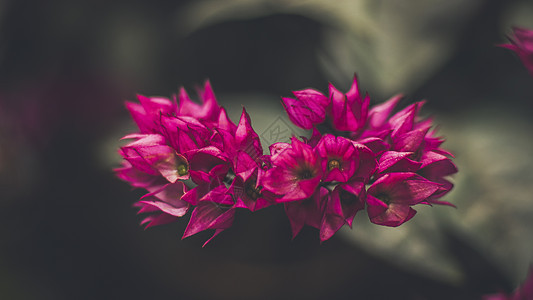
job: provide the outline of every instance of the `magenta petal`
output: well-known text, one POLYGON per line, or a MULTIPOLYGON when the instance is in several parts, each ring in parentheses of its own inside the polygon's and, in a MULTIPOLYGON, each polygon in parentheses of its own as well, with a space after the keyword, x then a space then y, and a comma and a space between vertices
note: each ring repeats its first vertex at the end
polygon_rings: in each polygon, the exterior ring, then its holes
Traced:
POLYGON ((387 151, 382 154, 379 159, 378 166, 378 172, 382 172, 395 164, 399 161, 407 157, 413 153, 411 152, 403 152, 391 151, 387 151))
POLYGON ((233 206, 234 202, 232 196, 228 194, 228 190, 224 184, 220 184, 215 187, 209 186, 210 189, 207 194, 200 199, 200 202, 204 202, 206 201, 218 204, 218 205, 229 206, 233 206))
POLYGON ((229 132, 235 132, 235 131, 237 127, 229 118, 225 109, 221 107, 218 120, 218 128, 221 129, 225 130, 229 132))
POLYGON ((329 89, 331 101, 331 110, 333 125, 335 129, 342 131, 356 131, 359 127, 357 120, 351 110, 351 103, 348 103, 345 95, 341 92, 337 90, 334 86, 330 84, 329 89))
POLYGON ((344 218, 338 215, 334 214, 326 214, 323 219, 320 228, 320 238, 321 242, 328 240, 330 238, 346 223, 344 218))
POLYGON ((237 148, 245 152, 254 160, 258 159, 263 153, 263 152, 259 137, 256 132, 252 129, 250 118, 245 109, 243 107, 241 118, 237 128, 235 132, 235 140, 237 148))
POLYGON ((385 151, 389 150, 390 145, 385 142, 380 138, 374 137, 370 137, 362 139, 356 141, 356 143, 361 144, 367 147, 374 153, 378 155, 385 151))
POLYGON ((187 202, 191 204, 191 205, 195 205, 197 204, 200 197, 200 186, 196 186, 184 194, 181 198, 182 200, 187 202))
POLYGON ((126 107, 130 113, 134 121, 137 125, 141 133, 154 133, 154 127, 153 120, 149 117, 143 107, 139 104, 131 102, 126 102, 126 107))
POLYGON ((346 222, 338 192, 334 192, 326 197, 326 207, 324 215, 321 222, 320 231, 320 238, 321 242, 327 240, 337 232, 346 222))
POLYGON ((304 89, 306 90, 292 91, 295 96, 303 105, 310 113, 310 117, 309 121, 313 124, 317 124, 323 122, 325 118, 326 111, 326 107, 328 106, 330 101, 328 97, 317 91, 312 89, 304 89))
POLYGON ((140 203, 148 205, 155 207, 161 211, 168 214, 176 217, 180 217, 184 215, 185 215, 188 210, 190 204, 182 200, 173 201, 173 204, 160 201, 155 201, 143 200, 138 202, 140 203))
POLYGON ((176 108, 176 104, 166 98, 158 97, 148 97, 141 95, 136 95, 139 101, 149 116, 153 117, 157 117, 161 114, 168 114, 175 113, 176 108))
POLYGON ((412 130, 414 125, 414 121, 416 114, 416 106, 410 105, 408 110, 403 110, 395 115, 389 121, 390 126, 393 130, 391 134, 394 141, 397 137, 402 135, 412 130))
POLYGON ((426 129, 422 129, 410 131, 398 136, 394 140, 394 150, 404 152, 416 152, 421 146, 427 132, 428 132, 429 128, 424 128, 426 129))
POLYGON ((306 109, 299 106, 300 103, 297 99, 282 97, 282 102, 283 106, 289 117, 292 123, 301 128, 310 129, 313 125, 310 120, 310 111, 306 110, 306 109))
POLYGON ((293 238, 298 234, 304 225, 308 225, 319 229, 321 222, 323 213, 321 205, 323 198, 327 195, 328 191, 323 187, 319 192, 317 192, 311 197, 303 200, 285 203, 285 211, 290 221, 293 235, 293 238))
POLYGON ((156 180, 158 180, 158 176, 151 175, 141 171, 135 168, 127 161, 123 161, 123 167, 114 169, 117 176, 121 179, 129 182, 132 186, 137 187, 146 188, 151 185, 153 185, 156 180))
POLYGON ((269 146, 269 149, 272 156, 272 160, 275 160, 277 155, 281 154, 284 150, 289 149, 291 145, 289 143, 279 142, 277 143, 275 143, 269 146))
POLYGON ((207 229, 226 229, 231 227, 234 217, 235 209, 231 208, 227 209, 222 208, 219 204, 208 201, 201 201, 194 210, 191 216, 191 218, 185 231, 182 238, 185 238, 207 229))
POLYGON ((156 214, 145 217, 141 222, 141 226, 146 224, 145 229, 147 229, 154 226, 163 225, 171 223, 177 220, 179 218, 168 214, 163 213, 161 214, 156 214))
POLYGON ((211 171, 215 166, 227 164, 227 159, 222 151, 215 147, 209 146, 211 147, 206 147, 198 150, 191 155, 190 156, 189 162, 191 173, 194 169, 194 171, 202 171, 207 173, 211 171))
POLYGON ((291 191, 281 198, 280 201, 289 201, 301 199, 306 198, 312 195, 315 191, 318 186, 319 183, 321 178, 319 177, 309 179, 305 180, 300 180, 298 183, 299 189, 291 191))
POLYGON ((298 189, 297 181, 292 173, 288 169, 282 168, 274 168, 267 171, 261 178, 261 182, 266 189, 276 194, 281 195, 286 194, 294 190, 298 189))
POLYGON ((140 101, 140 105, 132 102, 126 102, 126 107, 130 112, 134 120, 137 124, 142 134, 143 133, 157 133, 159 128, 158 120, 161 114, 168 114, 175 113, 176 109, 176 104, 165 98, 151 97, 146 97, 141 95, 137 95, 138 100, 140 101))
MULTIPOLYGON (((143 208, 147 206, 146 205, 154 207, 166 213, 174 216, 179 217, 183 216, 187 211, 190 204, 180 198, 185 194, 186 190, 186 186, 181 182, 177 182, 175 183, 167 184, 160 189, 145 195, 139 203, 146 204, 143 208)), ((145 209, 139 212, 147 212, 147 210, 145 209)))
POLYGON ((371 195, 367 195, 366 201, 367 207, 367 212, 370 219, 371 219, 382 214, 386 211, 388 207, 387 204, 371 195))
POLYGON ((168 183, 158 188, 154 189, 149 193, 143 196, 141 199, 144 199, 149 197, 158 200, 166 202, 171 202, 175 200, 175 199, 179 199, 187 192, 188 188, 183 182, 179 181, 174 183, 168 183))
POLYGON ((383 127, 386 123, 390 115, 398 103, 404 96, 400 94, 395 96, 383 103, 375 106, 369 111, 368 121, 372 129, 373 128, 379 128, 383 127))
POLYGON ((449 158, 441 154, 432 151, 428 151, 423 154, 420 160, 422 164, 421 167, 420 174, 430 180, 437 180, 445 176, 453 174, 457 172, 457 168, 449 158))
MULTIPOLYGON (((306 211, 302 209, 300 203, 294 202, 286 202, 285 205, 285 212, 289 219, 291 227, 293 240, 297 236, 305 224, 306 215, 306 211)), ((309 200, 300 200, 303 201, 311 201, 309 200)))
POLYGON ((210 136, 211 135, 208 129, 196 119, 190 117, 183 116, 179 117, 162 117, 161 121, 164 133, 168 140, 170 145, 180 153, 186 153, 186 152, 204 147, 208 145, 210 136))
POLYGON ((205 85, 203 90, 199 90, 198 93, 202 101, 202 104, 197 104, 191 101, 185 89, 181 88, 179 95, 179 110, 178 115, 188 116, 193 117, 197 119, 215 124, 218 122, 220 112, 220 108, 217 102, 209 81, 206 81, 205 85))
POLYGON ((353 177, 363 179, 364 182, 367 182, 372 174, 374 173, 377 167, 377 164, 374 153, 367 147, 361 144, 353 142, 353 147, 357 150, 359 159, 359 165, 353 177))
POLYGON ((315 90, 309 89, 305 89, 307 90, 295 91, 293 93, 296 97, 296 99, 282 97, 282 103, 291 121, 299 127, 306 129, 311 129, 316 124, 322 123, 325 118, 325 110, 329 103, 329 98, 325 96, 321 93, 315 90))
POLYGON ((388 205, 376 198, 371 195, 367 195, 367 209, 368 215, 372 223, 373 223, 385 226, 395 227, 400 225, 409 220, 416 214, 415 210, 408 206, 402 205, 397 205, 393 203, 388 205))
POLYGON ((353 80, 350 89, 346 94, 346 98, 351 107, 351 110, 354 116, 357 121, 357 127, 360 128, 365 124, 368 117, 368 109, 370 101, 368 94, 362 99, 358 88, 357 76, 354 74, 353 80))
POLYGON ((352 227, 353 220, 358 211, 364 210, 366 197, 365 184, 362 182, 352 182, 344 184, 338 186, 338 192, 343 214, 344 217, 348 226, 352 227))
POLYGON ((388 173, 376 180, 368 190, 368 194, 375 196, 380 195, 387 195, 390 202, 405 205, 413 205, 421 202, 439 190, 440 184, 430 181, 416 174, 407 172, 405 173, 388 173))
POLYGON ((405 152, 387 151, 382 154, 379 160, 377 173, 392 172, 416 172, 420 167, 421 163, 414 161, 408 158, 414 153, 410 152, 405 152))
POLYGON ((334 181, 341 182, 345 182, 349 180, 350 176, 348 176, 340 170, 337 168, 334 169, 326 173, 324 180, 324 181, 329 182, 334 181))

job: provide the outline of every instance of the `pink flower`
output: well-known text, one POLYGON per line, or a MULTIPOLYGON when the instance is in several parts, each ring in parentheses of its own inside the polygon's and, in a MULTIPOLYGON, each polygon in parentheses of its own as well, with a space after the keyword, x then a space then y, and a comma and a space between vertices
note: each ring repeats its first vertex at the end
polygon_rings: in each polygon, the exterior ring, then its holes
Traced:
POLYGON ((347 224, 351 227, 354 218, 357 212, 364 209, 365 205, 365 187, 363 182, 351 182, 337 185, 326 200, 327 201, 320 227, 320 239, 322 242, 328 239, 336 233, 343 225, 347 224))
POLYGON ((123 138, 134 138, 138 140, 132 142, 121 148, 120 153, 130 164, 138 170, 153 176, 162 176, 170 182, 175 182, 180 179, 189 179, 189 165, 186 159, 175 151, 172 147, 168 146, 163 136, 156 134, 133 134, 123 138))
POLYGON ((513 28, 513 32, 511 36, 509 36, 510 44, 503 44, 499 46, 513 50, 517 54, 533 77, 533 30, 522 28, 515 27, 517 28, 513 28))
POLYGON ((272 160, 273 168, 267 171, 262 181, 263 186, 268 190, 278 195, 283 195, 278 201, 293 201, 305 199, 311 197, 315 192, 322 177, 322 169, 320 156, 316 153, 314 149, 295 138, 292 138, 292 144, 281 151, 272 156, 272 160))
POLYGON ((329 86, 329 94, 331 99, 330 110, 330 114, 334 129, 341 131, 350 131, 355 132, 362 129, 367 120, 368 114, 368 109, 370 100, 367 94, 364 98, 362 98, 358 88, 357 78, 354 76, 352 85, 349 91, 345 94, 339 91, 331 84, 329 86))
POLYGON ((234 135, 225 135, 224 139, 224 150, 229 157, 233 159, 233 168, 236 175, 241 176, 244 181, 245 181, 260 167, 263 150, 259 137, 252 127, 250 118, 245 109, 243 109, 239 123, 235 131, 234 135))
POLYGON ((210 182, 214 177, 223 180, 230 169, 230 164, 229 159, 225 153, 219 149, 213 146, 209 146, 200 149, 192 154, 189 159, 191 179, 197 184, 200 184, 206 182, 210 182))
POLYGON ((318 153, 322 160, 322 170, 324 173, 324 181, 331 181, 346 182, 351 178, 358 166, 359 161, 356 159, 358 154, 351 141, 342 137, 336 137, 330 134, 326 134, 321 138, 316 147, 318 153))
POLYGON ((416 174, 407 172, 405 173, 389 173, 382 176, 373 183, 368 190, 366 199, 368 215, 371 221, 376 224, 394 227, 399 226, 413 217, 417 212, 410 207, 424 201, 439 189, 439 184, 430 181, 416 174))
POLYGON ((166 184, 167 180, 158 175, 153 175, 144 172, 134 167, 126 160, 124 160, 121 167, 114 169, 114 170, 119 178, 130 183, 134 187, 139 188, 143 188, 147 189, 152 186, 166 184))
POLYGON ((203 90, 199 89, 197 90, 201 100, 201 104, 194 103, 189 97, 185 89, 181 87, 179 94, 179 107, 177 115, 180 116, 186 116, 194 118, 207 125, 217 124, 220 116, 220 107, 217 102, 213 91, 210 82, 206 80, 203 90))
POLYGON ((304 89, 306 90, 292 91, 296 98, 297 99, 289 98, 282 98, 282 102, 287 113, 291 121, 297 126, 306 129, 310 129, 317 124, 322 123, 325 119, 326 109, 330 102, 330 99, 318 91, 311 89, 304 89))
POLYGON ((236 176, 229 189, 231 194, 236 198, 236 207, 246 208, 251 211, 255 211, 269 206, 275 204, 277 198, 275 194, 263 188, 259 183, 260 182, 257 175, 258 171, 257 171, 245 180, 240 176, 236 176))

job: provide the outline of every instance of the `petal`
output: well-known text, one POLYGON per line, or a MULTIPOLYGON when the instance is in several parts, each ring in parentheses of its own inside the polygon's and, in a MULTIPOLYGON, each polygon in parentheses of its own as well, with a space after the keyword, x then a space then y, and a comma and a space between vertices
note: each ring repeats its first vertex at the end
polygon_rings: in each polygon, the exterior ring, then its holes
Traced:
POLYGON ((387 151, 382 154, 379 160, 377 173, 392 172, 416 172, 422 164, 408 158, 414 153, 410 152, 405 152, 387 151))
POLYGON ((219 204, 208 201, 201 201, 192 213, 191 218, 183 235, 182 239, 190 236, 207 229, 226 229, 232 226, 235 212, 235 209, 231 208, 227 209, 222 208, 219 204))
POLYGON ((401 135, 397 135, 394 140, 394 144, 393 148, 397 151, 408 152, 416 152, 422 145, 425 136, 430 128, 426 128, 424 129, 414 130, 405 133, 401 135))
POLYGON ((245 152, 254 160, 258 158, 263 155, 263 152, 259 137, 256 132, 252 129, 250 118, 245 109, 243 109, 240 121, 235 133, 235 141, 238 149, 245 152))
POLYGON ((336 130, 345 131, 353 131, 357 130, 359 126, 357 121, 351 109, 351 105, 347 101, 346 97, 343 93, 339 91, 331 84, 329 86, 329 90, 331 101, 331 110, 333 125, 336 130))
POLYGON ((316 124, 322 123, 325 119, 326 108, 329 103, 329 98, 317 91, 312 89, 304 89, 306 90, 294 91, 293 94, 295 95, 296 99, 282 97, 282 103, 291 121, 299 127, 306 129, 311 129, 316 124))
POLYGON ((386 123, 390 115, 399 102, 404 96, 400 94, 395 96, 383 103, 375 106, 370 110, 368 120, 369 118, 369 123, 372 128, 379 128, 383 127, 386 123))

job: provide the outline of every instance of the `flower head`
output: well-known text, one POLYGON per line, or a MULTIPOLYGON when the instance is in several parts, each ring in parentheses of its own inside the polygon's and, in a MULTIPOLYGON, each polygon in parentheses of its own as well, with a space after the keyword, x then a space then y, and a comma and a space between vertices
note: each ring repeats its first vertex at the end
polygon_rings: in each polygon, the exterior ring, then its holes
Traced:
POLYGON ((282 98, 283 104, 292 122, 299 127, 312 130, 311 138, 292 138, 290 143, 276 143, 269 146, 270 155, 265 155, 258 135, 252 127, 251 119, 244 107, 237 125, 230 120, 225 109, 219 106, 209 82, 198 92, 200 103, 192 102, 184 88, 180 89, 178 99, 138 96, 139 104, 130 102, 126 105, 140 130, 123 138, 134 140, 120 148, 119 152, 124 159, 121 167, 115 170, 118 177, 149 192, 135 204, 140 213, 147 213, 142 222, 147 227, 173 222, 192 211, 183 239, 205 230, 214 230, 213 235, 206 243, 232 225, 236 212, 244 208, 252 212, 272 205, 283 204, 291 226, 294 238, 306 224, 319 230, 321 242, 329 239, 344 225, 352 226, 355 215, 366 208, 372 223, 387 226, 399 226, 413 217, 416 212, 412 207, 417 204, 432 204, 454 205, 440 199, 454 187, 448 177, 458 171, 451 160, 452 154, 440 147, 444 140, 436 135, 430 118, 420 118, 419 113, 424 102, 416 102, 396 112, 401 96, 396 96, 382 104, 369 108, 370 97, 360 95, 356 77, 345 95, 330 84, 328 97, 312 88, 293 92, 295 98, 282 98), (326 126, 316 127, 327 120, 331 122, 326 126), (320 131, 328 127, 330 132, 320 131))

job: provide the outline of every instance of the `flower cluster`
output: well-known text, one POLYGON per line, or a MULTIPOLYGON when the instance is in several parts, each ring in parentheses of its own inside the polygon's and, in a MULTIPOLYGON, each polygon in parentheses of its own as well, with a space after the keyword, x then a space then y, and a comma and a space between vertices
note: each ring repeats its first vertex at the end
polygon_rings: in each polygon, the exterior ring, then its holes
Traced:
POLYGON ((237 209, 257 210, 275 204, 283 204, 295 237, 305 224, 319 229, 321 241, 327 240, 344 225, 351 226, 357 212, 365 209, 372 223, 387 226, 398 226, 412 218, 416 212, 412 207, 418 204, 452 204, 440 200, 453 186, 447 177, 457 171, 450 158, 451 154, 439 147, 443 142, 431 128, 432 119, 421 119, 418 114, 424 102, 417 102, 393 114, 401 97, 397 96, 382 104, 369 108, 370 97, 361 95, 355 77, 351 88, 345 95, 330 84, 328 96, 311 89, 292 92, 296 98, 282 98, 283 104, 292 122, 299 127, 313 130, 310 138, 292 138, 290 143, 276 143, 269 146, 270 154, 264 154, 258 135, 252 128, 250 118, 244 108, 238 124, 234 124, 228 117, 225 109, 218 105, 209 82, 198 92, 201 103, 194 103, 183 88, 175 99, 138 96, 139 103, 126 102, 127 107, 140 130, 123 138, 133 140, 119 150, 124 159, 122 167, 115 170, 118 176, 132 185, 149 191, 135 204, 141 213, 149 213, 142 222, 148 227, 172 222, 192 211, 184 238, 208 229, 215 230, 212 238, 231 226, 237 209), (328 132, 319 129, 328 128, 328 132))
POLYGON ((505 44, 499 46, 515 51, 532 76, 533 76, 533 30, 523 28, 515 27, 512 36, 509 37, 511 44, 505 44))

